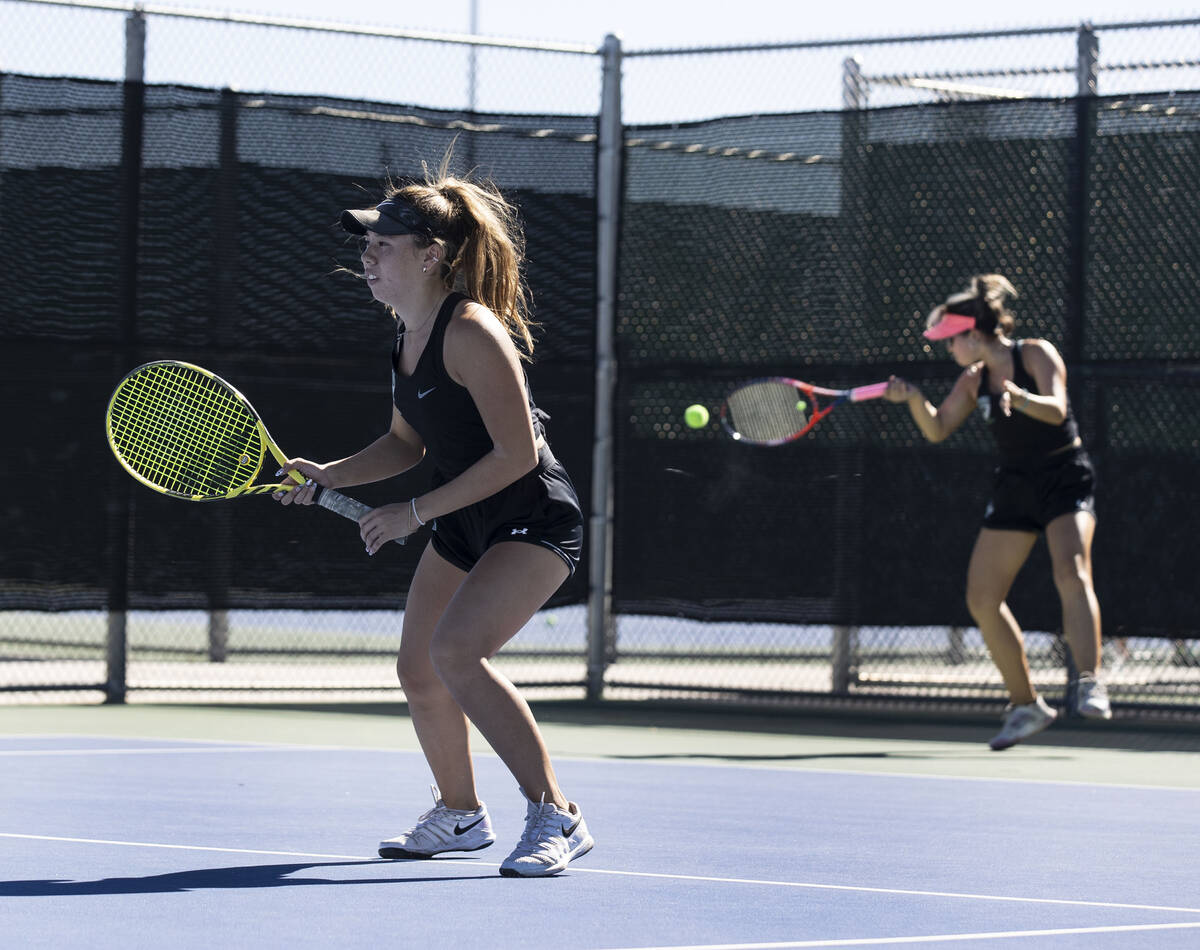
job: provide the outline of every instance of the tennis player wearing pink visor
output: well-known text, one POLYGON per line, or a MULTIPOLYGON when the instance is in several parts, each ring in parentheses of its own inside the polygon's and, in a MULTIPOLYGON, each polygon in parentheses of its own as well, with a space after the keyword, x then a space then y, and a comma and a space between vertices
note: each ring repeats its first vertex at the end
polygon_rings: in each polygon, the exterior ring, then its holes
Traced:
POLYGON ((1062 610, 1062 630, 1080 671, 1076 711, 1087 718, 1110 719, 1111 711, 1105 687, 1098 677, 1101 662, 1099 605, 1093 586, 1091 550, 1095 527, 1093 466, 1083 446, 1068 397, 1065 365, 1055 346, 1043 339, 1013 340, 1014 318, 1006 303, 1017 294, 1008 280, 996 273, 972 276, 968 289, 953 295, 930 313, 924 338, 942 342, 962 371, 944 401, 935 408, 916 385, 892 376, 884 398, 905 405, 925 438, 937 444, 949 436, 977 409, 993 433, 999 455, 991 496, 967 567, 967 604, 1011 697, 1000 732, 989 741, 993 750, 1005 749, 1047 728, 1058 715, 1034 689, 1021 629, 1005 599, 1041 533, 1045 535, 1062 610))

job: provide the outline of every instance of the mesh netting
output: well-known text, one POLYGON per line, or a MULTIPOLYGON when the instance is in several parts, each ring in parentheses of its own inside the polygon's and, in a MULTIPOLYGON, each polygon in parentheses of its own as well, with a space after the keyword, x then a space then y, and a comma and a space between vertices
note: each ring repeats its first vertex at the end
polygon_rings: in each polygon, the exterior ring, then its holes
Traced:
MULTIPOLYGON (((682 409, 695 402, 714 408, 732 385, 752 376, 786 375, 841 389, 903 374, 939 402, 957 374, 941 347, 921 340, 925 312, 977 272, 1003 272, 1018 286, 1018 336, 1046 336, 1067 358, 1073 406, 1099 475, 1095 576, 1121 700, 1195 696, 1197 594, 1186 547, 1199 452, 1200 332, 1191 314, 1200 249, 1195 169, 1200 158, 1200 93, 1103 99, 928 104, 858 112, 755 116, 626 129, 618 296, 613 604, 618 621, 606 646, 611 688, 719 695, 840 693, 997 698, 1001 692, 962 602, 966 561, 989 489, 994 450, 982 421, 971 420, 944 445, 926 444, 903 409, 877 401, 842 407, 801 442, 767 450, 732 444, 716 424, 686 429, 682 409)), ((388 424, 390 320, 339 267, 355 257, 334 224, 340 208, 371 204, 386 174, 415 174, 454 142, 458 164, 492 176, 521 209, 529 242, 529 279, 544 333, 530 377, 557 455, 567 463, 586 508, 591 500, 596 284, 595 118, 568 116, 486 115, 315 97, 232 94, 169 85, 144 88, 142 152, 130 167, 129 93, 118 84, 0 75, 0 187, 6 344, 0 352, 0 384, 15 432, 0 462, 6 484, 20 487, 0 509, 0 606, 21 633, 4 640, 4 656, 25 671, 46 655, 82 664, 58 682, 95 683, 103 673, 106 609, 145 611, 130 624, 129 645, 142 660, 282 662, 280 656, 373 658, 390 653, 417 545, 365 563, 357 533, 324 511, 289 512, 259 497, 203 507, 162 498, 130 481, 107 454, 102 411, 115 382, 136 363, 183 358, 216 371, 246 392, 286 452, 338 458, 373 440, 388 424), (355 628, 347 611, 372 618, 355 628)), ((552 658, 532 680, 582 684, 589 564, 506 656, 552 658)), ((1030 635, 1036 678, 1060 667, 1059 608, 1044 545, 1038 544, 1009 601, 1030 635)), ((372 505, 421 490, 423 473, 351 492, 372 505)), ((319 666, 291 672, 289 682, 341 689, 341 675, 319 666)), ((209 672, 171 681, 193 690, 237 679, 209 672)), ((131 687, 162 685, 156 674, 130 666, 131 687)), ((19 690, 50 681, 7 671, 19 690)))
MULTIPOLYGON (((1200 336, 1189 311, 1200 255, 1193 171, 1200 156, 1200 95, 1179 94, 1118 99, 962 103, 830 114, 753 117, 630 130, 620 285, 621 371, 616 415, 623 425, 617 460, 616 608, 621 614, 777 624, 774 646, 755 648, 777 658, 796 657, 805 641, 830 655, 828 623, 871 632, 843 643, 855 672, 869 642, 875 659, 905 656, 910 670, 843 678, 842 688, 953 696, 941 668, 950 630, 971 627, 964 599, 966 564, 990 489, 995 450, 982 420, 973 419, 943 445, 927 445, 903 407, 872 403, 843 407, 800 442, 766 450, 731 443, 714 422, 699 431, 685 427, 681 410, 694 402, 714 407, 734 383, 756 376, 784 375, 838 388, 882 380, 894 373, 919 383, 936 404, 946 395, 958 371, 941 347, 921 339, 925 313, 977 272, 1003 272, 1019 288, 1017 336, 1049 338, 1068 360, 1071 399, 1099 474, 1095 575, 1109 646, 1139 636, 1178 638, 1144 656, 1152 668, 1194 668, 1193 645, 1200 600, 1188 577, 1187 530, 1200 446, 1195 427, 1200 336)), ((1053 638, 1062 621, 1048 557, 1040 542, 1008 600, 1024 627, 1053 638)), ((742 631, 709 629, 723 645, 713 655, 746 653, 742 631)), ((993 670, 986 687, 950 668, 967 695, 1003 695, 993 670)), ((639 636, 618 637, 613 653, 628 661, 639 655, 639 636)), ((812 685, 792 680, 796 690, 828 691, 829 662, 812 685)), ((1036 654, 1061 674, 1062 646, 1036 654)), ((1121 663, 1140 653, 1122 646, 1121 663)))
MULTIPOLYGON (((5 76, 0 199, 6 211, 0 293, 5 303, 7 343, 0 358, 5 405, 28 407, 13 417, 17 450, 4 456, 6 483, 21 485, 20 502, 0 510, 0 529, 10 541, 0 555, 0 601, 6 609, 102 608, 112 604, 112 566, 128 511, 128 607, 370 607, 401 604, 416 547, 364 571, 357 533, 326 513, 296 517, 261 497, 218 505, 190 505, 157 496, 116 471, 103 438, 103 412, 112 388, 133 365, 157 358, 184 359, 218 372, 247 394, 284 450, 316 458, 341 457, 374 440, 389 425, 391 319, 340 266, 356 263, 357 249, 335 226, 339 209, 373 204, 387 176, 420 175, 422 158, 436 163, 447 148, 495 181, 519 207, 527 230, 528 277, 543 333, 530 374, 535 398, 549 413, 552 444, 587 497, 593 394, 578 382, 591 376, 594 298, 594 118, 489 116, 488 131, 462 130, 463 115, 341 101, 242 95, 173 87, 145 89, 145 145, 138 179, 136 260, 122 255, 130 208, 121 191, 123 98, 120 84, 5 76), (122 305, 120 286, 133 272, 137 294, 131 306, 122 305), (281 569, 281 557, 310 567, 281 569)), ((359 488, 354 494, 375 505, 398 491, 397 484, 359 488)), ((577 602, 586 591, 580 579, 560 591, 560 602, 577 602)), ((404 492, 420 490, 426 471, 409 477, 404 492)))

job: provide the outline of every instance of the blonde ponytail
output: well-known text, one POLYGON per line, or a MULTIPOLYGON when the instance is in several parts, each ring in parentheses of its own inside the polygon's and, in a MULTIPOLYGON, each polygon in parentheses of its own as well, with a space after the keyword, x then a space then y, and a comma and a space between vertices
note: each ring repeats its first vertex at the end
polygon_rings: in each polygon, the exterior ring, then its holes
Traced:
POLYGON ((525 240, 516 209, 491 181, 473 181, 448 175, 449 155, 448 151, 436 173, 425 168, 425 182, 389 186, 387 197, 400 199, 412 205, 431 223, 434 236, 428 241, 443 246, 441 277, 447 289, 457 289, 492 311, 501 320, 523 359, 530 360, 534 347, 533 331, 538 325, 532 318, 531 295, 523 275, 525 240))

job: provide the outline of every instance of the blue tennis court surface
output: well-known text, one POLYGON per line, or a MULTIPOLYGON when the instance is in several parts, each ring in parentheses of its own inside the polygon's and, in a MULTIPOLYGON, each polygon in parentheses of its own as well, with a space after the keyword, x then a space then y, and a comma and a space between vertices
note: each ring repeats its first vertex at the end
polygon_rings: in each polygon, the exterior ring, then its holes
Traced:
MULTIPOLYGON (((477 755, 478 782, 498 833, 497 845, 474 855, 415 863, 376 859, 376 841, 404 830, 429 803, 426 765, 413 749, 103 736, 0 734, 0 945, 7 947, 335 947, 363 945, 470 948, 754 948, 875 946, 1069 948, 1200 947, 1200 790, 1164 780, 1144 784, 1132 768, 1123 784, 937 775, 875 770, 859 745, 854 769, 828 769, 833 755, 814 756, 815 768, 718 753, 738 736, 713 738, 713 754, 558 757, 562 787, 581 804, 598 845, 557 879, 501 879, 497 866, 521 833, 524 810, 513 781, 496 757, 477 755)), ((1010 761, 1052 759, 1054 749, 1028 747, 1010 761)), ((794 741, 799 762, 806 737, 775 736, 776 749, 794 741)), ((930 755, 931 770, 945 770, 947 755, 930 755)))

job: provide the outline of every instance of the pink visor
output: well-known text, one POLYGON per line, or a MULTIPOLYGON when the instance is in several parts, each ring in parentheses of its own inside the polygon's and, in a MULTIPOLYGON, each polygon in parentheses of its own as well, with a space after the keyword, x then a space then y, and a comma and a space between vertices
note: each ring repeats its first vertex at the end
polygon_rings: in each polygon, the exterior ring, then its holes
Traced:
POLYGON ((923 332, 924 337, 931 340, 942 340, 973 329, 976 323, 975 318, 960 314, 945 312, 940 320, 933 326, 923 332))

